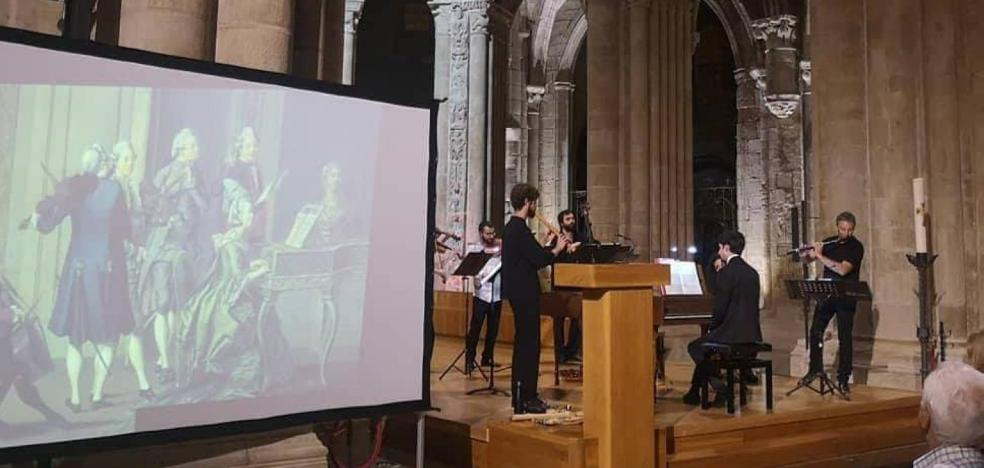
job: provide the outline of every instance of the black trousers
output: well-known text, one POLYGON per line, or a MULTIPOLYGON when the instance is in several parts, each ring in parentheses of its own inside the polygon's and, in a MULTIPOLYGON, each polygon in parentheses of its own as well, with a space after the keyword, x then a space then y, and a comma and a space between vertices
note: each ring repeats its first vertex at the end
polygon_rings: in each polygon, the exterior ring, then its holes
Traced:
POLYGON ((535 299, 531 301, 523 301, 509 300, 515 315, 515 334, 512 364, 512 391, 514 408, 518 403, 534 400, 538 397, 537 389, 540 359, 540 321, 539 300, 535 299))
POLYGON ((814 315, 810 331, 810 373, 823 371, 823 356, 822 345, 824 331, 833 317, 837 316, 837 322, 839 345, 839 363, 837 373, 838 380, 843 381, 849 378, 853 369, 853 326, 856 309, 856 300, 830 299, 819 305, 814 315))
POLYGON ((494 362, 494 348, 498 332, 501 315, 501 301, 497 301, 492 303, 485 302, 477 297, 473 297, 473 312, 470 321, 469 329, 466 338, 466 355, 470 362, 475 357, 476 353, 477 344, 479 340, 483 322, 487 321, 485 341, 482 356, 482 365, 486 365, 491 362, 494 362))
POLYGON ((692 341, 688 345, 688 352, 695 364, 692 380, 692 388, 700 388, 712 375, 711 371, 713 367, 706 359, 702 346, 705 342, 709 341, 706 334, 692 341))
POLYGON ((564 318, 555 318, 553 330, 555 347, 557 348, 557 353, 561 358, 565 360, 573 358, 577 356, 581 347, 581 320, 572 318, 566 341, 564 338, 564 318))

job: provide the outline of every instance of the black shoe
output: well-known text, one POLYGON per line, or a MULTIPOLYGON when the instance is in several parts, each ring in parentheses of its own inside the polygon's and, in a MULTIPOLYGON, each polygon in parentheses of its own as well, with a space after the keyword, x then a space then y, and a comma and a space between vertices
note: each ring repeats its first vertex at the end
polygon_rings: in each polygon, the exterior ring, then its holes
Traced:
POLYGON ((699 389, 696 387, 691 387, 689 391, 682 397, 683 403, 692 406, 699 406, 701 402, 699 389))
POLYGON ((502 366, 491 359, 487 359, 483 358, 481 362, 481 367, 486 367, 497 368, 502 366))
POLYGON ((514 408, 514 414, 544 414, 547 412, 548 406, 544 401, 538 398, 524 402, 521 402, 518 408, 514 408))
POLYGON ((710 404, 711 407, 718 408, 725 407, 727 403, 728 398, 727 391, 722 389, 722 390, 717 391, 714 400, 710 404))
POLYGON ((846 395, 850 395, 851 390, 850 389, 849 381, 847 380, 839 380, 838 385, 839 389, 842 393, 846 395))

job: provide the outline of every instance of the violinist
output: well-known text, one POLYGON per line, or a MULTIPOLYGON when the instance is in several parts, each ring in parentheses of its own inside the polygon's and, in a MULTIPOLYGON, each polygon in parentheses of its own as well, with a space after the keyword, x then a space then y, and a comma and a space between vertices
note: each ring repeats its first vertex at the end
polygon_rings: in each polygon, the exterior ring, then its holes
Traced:
POLYGON ((496 230, 489 221, 482 221, 479 226, 480 244, 469 245, 468 252, 483 252, 495 255, 486 264, 482 271, 474 279, 473 311, 466 339, 466 373, 470 372, 475 362, 476 349, 483 322, 487 320, 485 341, 480 366, 485 367, 491 367, 495 366, 494 355, 494 348, 497 336, 501 314, 501 278, 499 273, 501 266, 501 239, 496 238, 496 230))

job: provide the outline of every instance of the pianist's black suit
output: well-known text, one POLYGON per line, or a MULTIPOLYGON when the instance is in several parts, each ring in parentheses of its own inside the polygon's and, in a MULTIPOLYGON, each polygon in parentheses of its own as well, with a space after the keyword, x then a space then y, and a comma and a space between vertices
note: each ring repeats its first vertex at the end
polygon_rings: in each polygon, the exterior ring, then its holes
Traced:
POLYGON ((760 281, 758 272, 739 256, 735 256, 717 274, 714 292, 714 308, 708 334, 689 343, 688 350, 696 365, 692 382, 693 386, 699 387, 708 376, 709 370, 705 364, 701 345, 705 342, 734 343, 762 342, 759 314, 760 281))

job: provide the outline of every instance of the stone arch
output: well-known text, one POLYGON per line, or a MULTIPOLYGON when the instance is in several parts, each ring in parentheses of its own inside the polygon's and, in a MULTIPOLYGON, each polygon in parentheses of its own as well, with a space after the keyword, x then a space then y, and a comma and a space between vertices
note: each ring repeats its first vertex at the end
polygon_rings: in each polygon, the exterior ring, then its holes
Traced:
POLYGON ((728 36, 735 62, 737 68, 748 69, 756 68, 762 61, 762 55, 755 43, 751 25, 752 21, 745 6, 741 0, 700 0, 712 10, 723 25, 728 36))

